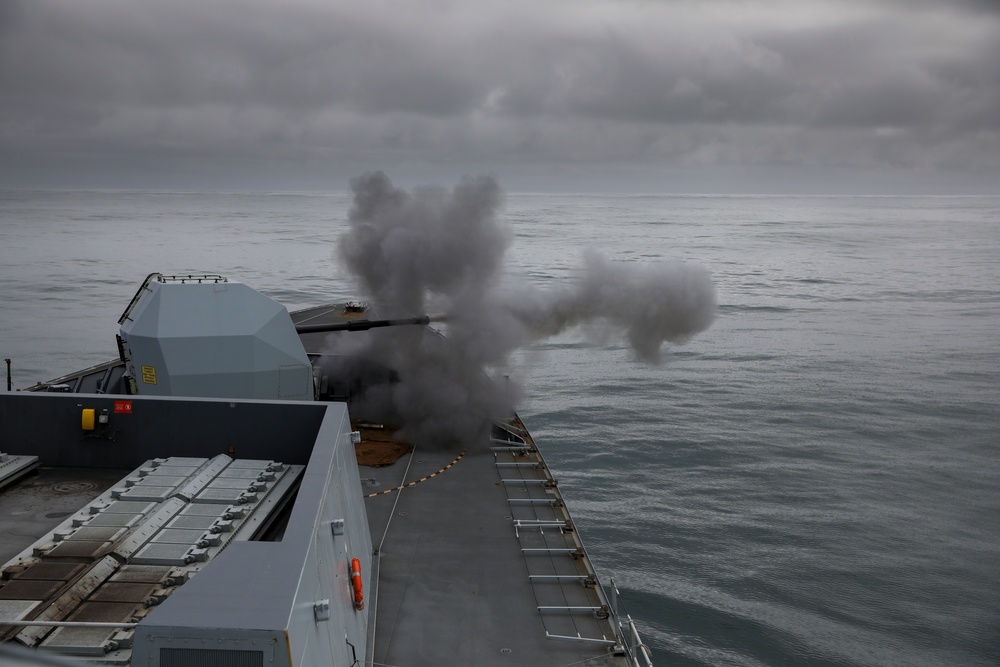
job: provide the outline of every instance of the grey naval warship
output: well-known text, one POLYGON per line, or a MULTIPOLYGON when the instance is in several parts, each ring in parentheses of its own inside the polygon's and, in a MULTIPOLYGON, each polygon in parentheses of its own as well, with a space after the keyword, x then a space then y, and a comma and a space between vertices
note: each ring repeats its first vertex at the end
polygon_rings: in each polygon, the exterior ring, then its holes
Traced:
POLYGON ((403 328, 448 344, 423 316, 384 320, 365 303, 328 305, 292 312, 246 285, 217 275, 174 277, 155 273, 146 278, 119 321, 118 359, 21 390, 0 393, 0 665, 95 664, 152 667, 258 667, 476 665, 612 665, 650 667, 651 658, 612 581, 598 578, 554 477, 518 415, 489 423, 480 439, 437 448, 414 446, 395 436, 394 425, 353 411, 359 396, 394 379, 394 369, 323 352, 330 331, 365 337, 385 328, 403 328))

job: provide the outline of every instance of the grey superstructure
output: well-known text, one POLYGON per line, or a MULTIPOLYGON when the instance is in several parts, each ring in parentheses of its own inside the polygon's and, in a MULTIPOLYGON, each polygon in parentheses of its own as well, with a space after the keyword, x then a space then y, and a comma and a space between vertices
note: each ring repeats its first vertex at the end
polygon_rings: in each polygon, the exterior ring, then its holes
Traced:
POLYGON ((177 667, 225 666, 527 664, 648 665, 649 656, 628 616, 621 612, 613 583, 599 581, 557 485, 533 440, 516 415, 495 424, 482 439, 399 450, 384 424, 352 422, 347 402, 369 383, 392 382, 392 370, 324 356, 325 331, 344 328, 364 337, 369 326, 408 326, 435 338, 425 319, 370 321, 374 314, 358 304, 324 306, 288 314, 245 286, 216 276, 174 279, 152 274, 122 317, 121 358, 23 391, 0 395, 0 563, 0 632, 8 647, 29 646, 44 655, 107 664, 177 667), (369 461, 383 449, 399 456, 369 461), (299 392, 303 367, 308 392, 299 392))

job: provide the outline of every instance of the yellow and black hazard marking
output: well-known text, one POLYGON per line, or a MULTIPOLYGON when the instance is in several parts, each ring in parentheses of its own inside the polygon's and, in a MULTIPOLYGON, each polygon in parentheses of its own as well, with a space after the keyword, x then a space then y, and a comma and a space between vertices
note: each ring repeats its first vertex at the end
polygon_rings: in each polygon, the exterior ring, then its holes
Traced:
POLYGON ((411 487, 435 477, 443 473, 458 463, 464 456, 466 452, 462 451, 452 462, 435 472, 419 479, 411 482, 407 484, 382 491, 365 495, 364 498, 369 498, 387 494, 411 487))

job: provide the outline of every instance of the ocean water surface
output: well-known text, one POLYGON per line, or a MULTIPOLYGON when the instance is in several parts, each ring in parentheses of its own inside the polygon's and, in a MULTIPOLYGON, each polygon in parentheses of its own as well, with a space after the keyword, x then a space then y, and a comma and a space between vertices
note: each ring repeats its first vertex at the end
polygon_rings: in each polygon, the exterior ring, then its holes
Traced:
MULTIPOLYGON (((587 247, 623 262, 688 261, 708 267, 718 287, 719 311, 714 326, 684 346, 671 347, 662 366, 650 367, 635 360, 627 345, 588 331, 572 331, 518 353, 509 372, 524 378, 528 395, 519 409, 558 479, 599 573, 614 578, 658 665, 1000 665, 1000 197, 784 197, 509 195, 502 214, 515 236, 506 260, 509 275, 543 287, 570 281, 587 247)), ((249 284, 293 309, 360 296, 334 260, 336 241, 345 230, 349 195, 0 190, 0 357, 12 358, 13 386, 21 387, 115 357, 116 320, 147 273, 220 273, 249 284)))

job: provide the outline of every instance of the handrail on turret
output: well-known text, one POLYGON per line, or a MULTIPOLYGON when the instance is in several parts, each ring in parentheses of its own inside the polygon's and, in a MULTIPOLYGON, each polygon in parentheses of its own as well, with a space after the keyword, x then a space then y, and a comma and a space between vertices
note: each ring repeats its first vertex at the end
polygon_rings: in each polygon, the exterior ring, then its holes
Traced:
POLYGON ((228 282, 227 278, 219 274, 185 275, 165 275, 158 272, 153 272, 148 275, 143 282, 127 306, 121 317, 119 318, 118 323, 122 324, 129 316, 132 310, 142 295, 143 291, 147 289, 150 282, 159 282, 178 281, 183 283, 191 281, 199 283, 206 282, 223 283, 228 282))
POLYGON ((160 273, 154 272, 148 275, 142 283, 117 322, 121 325, 129 316, 133 308, 140 298, 144 290, 146 290, 149 283, 158 277, 162 277, 160 273))

